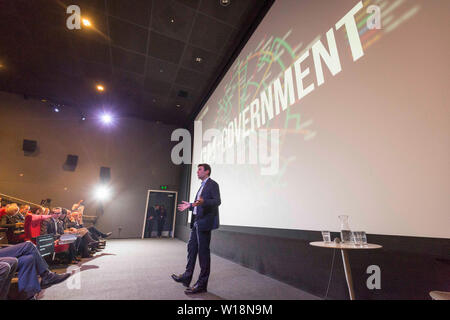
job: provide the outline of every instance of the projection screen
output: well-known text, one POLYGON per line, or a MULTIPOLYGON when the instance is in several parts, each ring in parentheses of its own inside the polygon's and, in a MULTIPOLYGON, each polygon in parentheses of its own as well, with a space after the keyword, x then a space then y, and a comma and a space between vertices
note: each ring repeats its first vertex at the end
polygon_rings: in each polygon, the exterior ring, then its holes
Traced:
POLYGON ((197 117, 195 127, 190 201, 193 201, 201 182, 196 177, 197 163, 207 162, 212 166, 211 178, 219 182, 221 194, 220 219, 221 225, 307 230, 339 230, 338 214, 349 214, 350 228, 376 234, 450 238, 450 154, 449 61, 450 43, 448 18, 450 0, 371 0, 367 1, 347 0, 277 0, 262 21, 197 117))

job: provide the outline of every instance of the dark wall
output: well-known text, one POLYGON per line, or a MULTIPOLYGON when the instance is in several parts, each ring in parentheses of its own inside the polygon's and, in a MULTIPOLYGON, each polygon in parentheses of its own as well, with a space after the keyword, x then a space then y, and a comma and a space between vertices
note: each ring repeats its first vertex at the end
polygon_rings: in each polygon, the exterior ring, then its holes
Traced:
POLYGON ((111 127, 103 127, 94 116, 82 122, 80 113, 73 108, 63 107, 59 113, 55 113, 48 105, 38 100, 29 99, 25 100, 22 96, 0 92, 0 192, 9 195, 39 204, 42 199, 52 198, 51 206, 61 206, 69 208, 80 199, 85 199, 87 215, 98 215, 97 226, 100 230, 113 232, 112 237, 128 238, 141 237, 148 189, 159 189, 159 185, 168 185, 169 190, 177 191, 181 172, 180 167, 173 164, 170 157, 173 144, 169 138, 176 127, 132 118, 118 118, 111 127), (111 182, 112 198, 103 205, 103 212, 92 193, 99 180, 99 173, 102 166, 111 168, 111 182), (38 149, 34 154, 24 155, 22 148, 23 139, 38 140, 38 149), (75 171, 68 171, 63 168, 68 154, 79 155, 78 164, 75 171))
MULTIPOLYGON (((320 297, 324 298, 329 284, 327 299, 349 299, 340 251, 309 246, 309 242, 321 240, 321 233, 317 231, 291 230, 229 226, 222 226, 217 230, 213 231, 211 249, 213 253, 320 297)), ((372 250, 350 251, 349 256, 354 283, 355 292, 357 299, 429 299, 428 293, 433 290, 450 291, 450 239, 441 239, 368 234, 368 242, 383 245, 382 249, 372 250), (370 275, 365 272, 370 265, 378 265, 381 271, 381 290, 369 290, 365 284, 370 275)), ((189 237, 186 214, 179 214, 184 217, 177 220, 175 236, 186 242, 189 237)), ((183 171, 180 186, 180 200, 188 200, 188 193, 190 166, 186 166, 183 171)), ((333 233, 332 238, 339 237, 338 233, 333 233)), ((227 214, 221 210, 220 215, 227 214)))

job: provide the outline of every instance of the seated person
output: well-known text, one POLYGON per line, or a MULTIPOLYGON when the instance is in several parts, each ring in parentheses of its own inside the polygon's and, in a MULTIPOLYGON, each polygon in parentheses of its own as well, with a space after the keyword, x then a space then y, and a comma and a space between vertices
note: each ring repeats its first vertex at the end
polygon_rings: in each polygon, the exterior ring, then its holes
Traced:
POLYGON ((99 243, 99 242, 94 240, 90 235, 90 234, 86 228, 76 229, 74 224, 70 222, 69 217, 66 215, 71 212, 64 208, 60 208, 61 210, 60 214, 58 219, 61 221, 64 229, 64 233, 68 233, 73 234, 78 236, 77 243, 78 244, 77 249, 77 253, 80 253, 82 258, 86 258, 90 256, 90 252, 89 248, 97 248, 99 243))
POLYGON ((19 213, 19 208, 15 202, 6 206, 5 211, 6 214, 3 215, 0 220, 0 227, 8 228, 8 241, 12 243, 17 243, 23 241, 24 231, 24 222, 20 222, 20 218, 17 218, 17 214, 19 213))
MULTIPOLYGON (((42 221, 41 226, 41 230, 40 235, 52 234, 55 240, 58 241, 59 237, 65 233, 64 228, 63 222, 59 218, 61 212, 61 208, 54 208, 52 211, 51 217, 42 221)), ((81 240, 81 238, 74 243, 70 243, 68 253, 68 258, 71 263, 76 263, 80 260, 77 257, 77 249, 81 240)))
POLYGON ((17 258, 11 257, 0 257, 0 300, 6 300, 8 294, 11 281, 15 273, 17 268, 18 262, 17 258))
POLYGON ((30 206, 28 205, 21 205, 19 211, 14 217, 17 222, 25 222, 25 218, 28 213, 32 213, 30 211, 30 206))
MULTIPOLYGON (((71 217, 73 222, 74 221, 78 227, 83 227, 83 220, 84 206, 80 205, 83 201, 84 200, 80 200, 80 202, 72 206, 72 212, 71 217)), ((93 226, 90 227, 86 229, 90 232, 91 237, 98 242, 100 239, 100 237, 105 239, 105 238, 109 237, 112 233, 113 232, 103 233, 97 229, 93 226)))
MULTIPOLYGON (((42 288, 47 288, 55 284, 62 282, 70 276, 68 273, 60 275, 50 271, 48 266, 33 243, 27 241, 16 245, 4 248, 0 248, 0 258, 17 258, 18 283, 19 293, 27 299, 34 299, 36 294, 40 292, 42 288), (42 279, 39 284, 38 275, 42 279)), ((6 263, 10 264, 9 278, 11 275, 11 270, 14 266, 15 262, 14 259, 6 259, 6 263)), ((6 294, 0 291, 0 292, 0 297, 6 294)), ((1 286, 0 289, 4 289, 1 286)))
POLYGON ((36 207, 36 208, 32 210, 32 214, 37 215, 43 215, 44 213, 44 209, 45 211, 44 207, 36 207))
POLYGON ((78 216, 78 212, 73 213, 67 209, 63 209, 66 213, 66 217, 64 220, 66 231, 68 233, 75 234, 81 236, 83 241, 86 242, 91 249, 95 251, 99 248, 99 244, 98 238, 91 233, 88 229, 83 227, 83 225, 79 223, 78 216))

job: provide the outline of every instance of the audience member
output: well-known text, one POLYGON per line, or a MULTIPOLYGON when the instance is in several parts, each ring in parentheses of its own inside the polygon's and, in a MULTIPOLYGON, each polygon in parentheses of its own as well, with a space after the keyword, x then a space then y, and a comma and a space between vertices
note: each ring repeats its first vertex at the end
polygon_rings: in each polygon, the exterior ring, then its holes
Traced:
POLYGON ((1 257, 0 260, 0 300, 6 300, 9 290, 10 284, 12 279, 15 274, 18 264, 18 259, 13 257, 1 257))
MULTIPOLYGON (((68 278, 71 274, 63 274, 59 275, 50 271, 48 266, 33 243, 27 241, 19 244, 0 249, 0 258, 17 258, 18 284, 19 292, 27 299, 34 299, 36 294, 40 292, 42 288, 47 288, 53 285, 61 282, 68 278), (41 281, 39 284, 38 276, 40 276, 41 281)), ((14 267, 15 261, 10 259, 6 261, 10 266, 9 272, 6 277, 11 277, 11 269, 14 267)), ((5 292, 1 291, 0 296, 4 296, 5 292)))

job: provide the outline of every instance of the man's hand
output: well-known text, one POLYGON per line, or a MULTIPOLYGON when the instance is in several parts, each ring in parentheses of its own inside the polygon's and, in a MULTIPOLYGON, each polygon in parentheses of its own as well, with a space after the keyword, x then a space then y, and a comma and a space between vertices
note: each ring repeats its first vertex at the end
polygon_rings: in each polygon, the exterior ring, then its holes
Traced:
POLYGON ((186 201, 182 201, 182 203, 178 205, 178 209, 179 211, 183 211, 189 208, 190 207, 190 203, 186 201))
POLYGON ((202 197, 200 197, 199 200, 196 200, 193 205, 195 207, 203 205, 204 201, 202 197))

